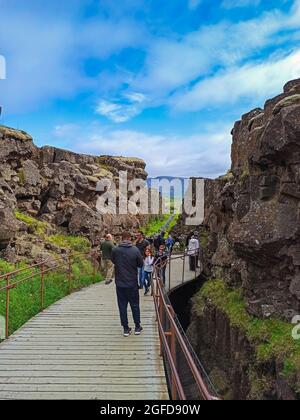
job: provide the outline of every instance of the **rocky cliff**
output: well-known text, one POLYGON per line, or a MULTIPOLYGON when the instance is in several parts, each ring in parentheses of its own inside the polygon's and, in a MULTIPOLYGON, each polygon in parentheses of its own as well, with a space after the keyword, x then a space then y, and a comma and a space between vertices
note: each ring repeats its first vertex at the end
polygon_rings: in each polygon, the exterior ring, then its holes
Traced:
MULTIPOLYGON (((205 180, 205 223, 197 228, 201 234, 203 253, 204 272, 208 281, 194 299, 190 325, 188 333, 200 358, 224 397, 238 399, 300 399, 300 341, 292 338, 292 318, 300 312, 300 79, 286 83, 282 94, 266 102, 263 109, 256 109, 242 116, 241 120, 236 122, 232 131, 232 168, 226 175, 214 180, 205 180)), ((187 231, 184 214, 176 233, 187 231)))
POLYGON ((242 288, 249 313, 262 317, 277 316, 288 321, 300 311, 300 79, 288 83, 284 88, 284 93, 266 102, 263 109, 256 109, 243 116, 241 120, 235 123, 233 130, 232 157, 232 169, 226 176, 214 181, 206 181, 206 218, 205 222, 209 235, 206 253, 207 275, 223 279, 229 286, 242 288))
POLYGON ((142 160, 135 158, 81 155, 52 147, 45 147, 39 148, 35 146, 32 139, 27 133, 2 126, 0 126, 0 245, 1 255, 12 262, 17 262, 25 257, 30 260, 39 261, 56 253, 65 252, 63 248, 47 241, 47 237, 59 233, 67 235, 82 235, 89 239, 92 245, 96 245, 100 238, 108 231, 118 236, 123 229, 138 228, 145 220, 144 216, 110 215, 101 215, 96 210, 96 202, 99 194, 96 190, 97 182, 103 178, 117 179, 120 170, 127 171, 129 181, 134 178, 146 179, 145 164, 142 160))

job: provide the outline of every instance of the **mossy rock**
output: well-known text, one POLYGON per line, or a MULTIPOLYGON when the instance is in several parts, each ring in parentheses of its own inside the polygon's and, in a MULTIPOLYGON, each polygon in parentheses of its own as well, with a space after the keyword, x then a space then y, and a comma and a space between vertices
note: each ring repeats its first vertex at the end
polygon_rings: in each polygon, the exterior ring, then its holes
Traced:
POLYGON ((57 234, 55 235, 49 236, 49 237, 45 239, 51 244, 52 244, 60 248, 66 249, 70 249, 71 251, 83 253, 89 252, 91 248, 91 245, 88 239, 84 237, 79 236, 67 235, 57 234))
POLYGON ((19 182, 21 186, 24 186, 26 181, 25 177, 25 173, 23 169, 21 168, 18 173, 19 182))
POLYGON ((294 340, 292 336, 293 325, 275 318, 267 319, 261 319, 249 314, 246 309, 246 303, 242 295, 242 291, 237 289, 233 290, 229 289, 223 280, 218 279, 208 281, 197 294, 195 298, 196 307, 201 308, 205 305, 213 305, 226 315, 232 327, 238 328, 245 336, 255 349, 257 364, 275 363, 286 367, 282 369, 282 374, 287 378, 292 375, 300 373, 300 340, 294 340))
POLYGON ((234 180, 234 175, 230 169, 226 174, 220 177, 219 179, 224 181, 229 182, 233 180, 234 180))
POLYGON ((279 113, 283 108, 295 105, 300 105, 300 94, 294 94, 296 95, 289 96, 277 103, 273 110, 273 114, 275 115, 279 113))
POLYGON ((24 223, 29 227, 31 228, 32 232, 32 233, 36 233, 38 235, 45 235, 49 226, 46 222, 42 222, 27 214, 23 213, 18 210, 15 210, 14 214, 17 220, 18 220, 24 223))
POLYGON ((31 136, 24 131, 20 130, 16 130, 12 128, 0 125, 0 137, 11 138, 24 142, 32 141, 33 140, 31 136))
POLYGON ((99 182, 99 178, 98 178, 94 176, 86 176, 86 178, 87 178, 89 182, 96 184, 99 182))

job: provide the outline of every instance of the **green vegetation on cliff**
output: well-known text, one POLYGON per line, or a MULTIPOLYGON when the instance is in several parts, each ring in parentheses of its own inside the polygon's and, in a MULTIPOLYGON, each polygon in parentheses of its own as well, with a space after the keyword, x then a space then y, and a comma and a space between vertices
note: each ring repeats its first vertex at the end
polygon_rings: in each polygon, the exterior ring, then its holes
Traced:
MULTIPOLYGON (((207 304, 211 304, 223 312, 229 319, 231 326, 239 328, 245 335, 256 350, 257 363, 266 363, 275 361, 283 366, 283 374, 288 378, 292 375, 296 375, 300 370, 300 340, 294 340, 292 336, 293 325, 278 319, 262 319, 249 315, 246 309, 246 305, 240 290, 230 290, 223 280, 209 280, 202 288, 195 298, 195 306, 196 310, 203 312, 207 304)), ((300 391, 300 375, 297 384, 297 391, 300 391)))
POLYGON ((34 232, 38 235, 42 235, 46 233, 47 228, 47 224, 46 222, 42 222, 26 214, 19 211, 20 210, 15 210, 15 217, 20 221, 24 223, 28 226, 32 228, 34 232))
POLYGON ((91 248, 91 244, 87 238, 83 237, 70 235, 69 235, 58 234, 47 237, 47 241, 61 248, 68 248, 75 252, 81 253, 85 253, 89 252, 91 248))

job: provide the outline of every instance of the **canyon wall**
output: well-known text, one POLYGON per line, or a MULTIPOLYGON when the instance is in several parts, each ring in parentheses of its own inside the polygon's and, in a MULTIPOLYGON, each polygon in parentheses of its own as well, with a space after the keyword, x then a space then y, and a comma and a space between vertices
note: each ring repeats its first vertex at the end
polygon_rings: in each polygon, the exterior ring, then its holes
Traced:
POLYGON ((208 234, 208 242, 205 250, 206 258, 206 274, 210 277, 222 278, 230 287, 241 287, 249 313, 262 317, 276 316, 289 321, 295 315, 300 313, 300 79, 287 83, 284 89, 284 93, 266 102, 264 109, 256 109, 243 116, 241 120, 235 123, 232 133, 233 137, 232 150, 232 163, 231 172, 215 181, 206 180, 206 211, 205 224, 208 234))
MULTIPOLYGON (((300 79, 287 83, 282 94, 266 102, 263 109, 258 108, 242 116, 241 120, 236 122, 232 131, 232 167, 227 174, 215 180, 205 180, 205 224, 192 228, 200 231, 205 276, 208 281, 194 298, 188 334, 197 353, 223 397, 231 399, 300 399, 300 358, 299 343, 292 338, 292 318, 300 313, 300 79)), ((185 214, 174 231, 187 233, 191 228, 185 226, 185 214)))
POLYGON ((78 154, 48 146, 40 148, 35 146, 31 137, 27 133, 0 125, 0 247, 1 255, 13 263, 26 258, 37 262, 54 254, 64 251, 59 247, 47 242, 47 236, 59 233, 67 235, 82 235, 89 239, 92 245, 97 245, 98 241, 107 231, 117 236, 125 229, 137 229, 148 220, 146 216, 118 215, 101 215, 96 210, 96 203, 100 193, 96 191, 97 182, 104 178, 114 179, 118 185, 118 171, 127 171, 129 181, 134 178, 146 180, 145 164, 142 160, 135 158, 129 158, 105 156, 91 156, 78 154))

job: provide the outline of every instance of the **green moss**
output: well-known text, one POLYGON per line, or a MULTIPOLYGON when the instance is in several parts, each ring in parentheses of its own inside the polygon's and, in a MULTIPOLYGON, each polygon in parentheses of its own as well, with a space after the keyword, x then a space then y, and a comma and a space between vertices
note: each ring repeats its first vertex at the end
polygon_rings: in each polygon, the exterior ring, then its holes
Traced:
POLYGON ((79 236, 56 234, 57 235, 48 236, 47 241, 61 248, 68 248, 75 252, 85 253, 90 251, 89 250, 91 249, 91 245, 87 238, 79 236))
POLYGON ((34 218, 33 217, 19 211, 20 210, 15 210, 15 216, 18 220, 23 222, 34 229, 34 232, 39 235, 43 235, 46 233, 47 227, 48 226, 46 222, 42 222, 34 218))
POLYGON ((240 178, 241 181, 244 182, 249 178, 250 174, 248 169, 246 170, 244 170, 240 178))
POLYGON ((226 174, 220 177, 220 179, 228 182, 233 180, 234 178, 234 176, 231 170, 229 170, 226 174))
POLYGON ((18 176, 20 185, 24 186, 22 185, 24 185, 26 180, 25 179, 25 174, 23 169, 20 169, 18 173, 18 176))
POLYGON ((195 299, 196 307, 198 306, 203 310, 204 303, 210 302, 227 315, 232 326, 239 328, 245 335, 256 350, 256 357, 258 362, 270 362, 275 360, 285 366, 283 373, 288 374, 300 368, 300 340, 294 340, 292 337, 292 325, 277 319, 268 319, 266 320, 255 317, 248 314, 245 303, 240 290, 230 290, 222 280, 210 281, 206 283, 197 295, 195 299))
POLYGON ((206 248, 208 244, 209 240, 209 235, 210 235, 208 231, 204 229, 201 229, 200 234, 200 243, 202 248, 206 248))
POLYGON ((274 381, 272 377, 264 375, 260 376, 253 370, 254 371, 249 372, 249 377, 251 389, 250 390, 249 398, 252 400, 262 400, 267 399, 266 393, 271 392, 271 391, 274 385, 273 383, 274 381))

